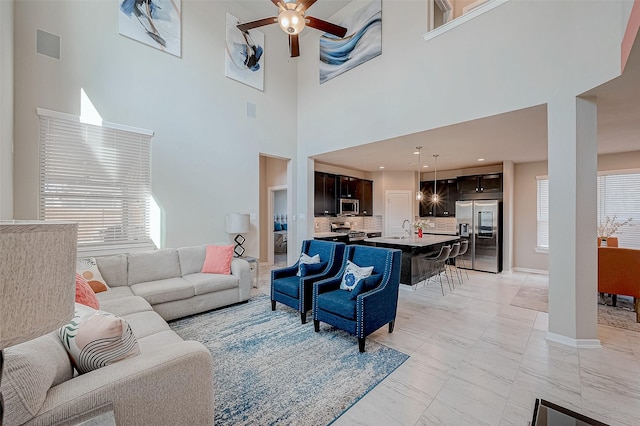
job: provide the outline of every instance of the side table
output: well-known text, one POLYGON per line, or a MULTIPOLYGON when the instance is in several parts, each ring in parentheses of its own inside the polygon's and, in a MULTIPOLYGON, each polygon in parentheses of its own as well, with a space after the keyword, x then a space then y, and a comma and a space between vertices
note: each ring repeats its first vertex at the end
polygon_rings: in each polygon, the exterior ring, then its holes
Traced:
POLYGON ((249 256, 241 256, 240 259, 246 260, 249 264, 253 274, 253 288, 257 288, 258 287, 259 277, 259 259, 249 256))

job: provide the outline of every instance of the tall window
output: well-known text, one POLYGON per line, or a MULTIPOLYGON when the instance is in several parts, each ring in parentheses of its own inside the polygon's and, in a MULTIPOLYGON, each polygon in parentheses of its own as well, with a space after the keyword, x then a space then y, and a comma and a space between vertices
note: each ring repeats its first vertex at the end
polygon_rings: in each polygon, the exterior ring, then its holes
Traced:
POLYGON ((151 197, 150 152, 152 132, 128 127, 104 123, 100 126, 80 122, 77 116, 38 109, 40 124, 40 220, 65 220, 78 222, 78 251, 127 251, 138 248, 145 249, 154 247, 150 237, 150 201, 151 197))
MULTIPOLYGON (((603 173, 597 177, 597 225, 603 224, 609 218, 621 222, 633 217, 632 224, 621 227, 616 234, 619 239, 619 245, 623 247, 640 248, 640 173, 636 170, 627 172, 603 173)), ((549 182, 546 176, 541 176, 537 178, 537 249, 543 251, 548 249, 549 240, 548 227, 548 213, 549 209, 548 198, 548 188, 549 182)))
POLYGON ((544 252, 549 250, 549 203, 548 178, 545 176, 540 176, 536 177, 537 183, 537 239, 536 250, 544 252))

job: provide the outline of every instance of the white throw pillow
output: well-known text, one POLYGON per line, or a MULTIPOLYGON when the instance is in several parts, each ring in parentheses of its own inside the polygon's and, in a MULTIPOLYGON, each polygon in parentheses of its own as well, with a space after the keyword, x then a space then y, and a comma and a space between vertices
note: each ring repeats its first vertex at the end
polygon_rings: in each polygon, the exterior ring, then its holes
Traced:
MULTIPOLYGON (((310 256, 306 255, 308 254, 302 253, 299 261, 299 265, 304 264, 313 264, 320 263, 320 258, 319 254, 317 254, 313 256, 310 256)), ((296 275, 301 276, 300 266, 299 268, 298 266, 298 271, 296 275)))
POLYGON ((347 265, 341 282, 340 289, 346 290, 350 291, 354 289, 360 281, 370 276, 374 268, 373 266, 365 267, 361 267, 352 262, 347 259, 347 265))
POLYGON ((77 259, 76 268, 76 272, 84 278, 95 293, 105 291, 109 289, 109 287, 99 271, 95 258, 91 257, 77 259))
POLYGON ((123 319, 112 314, 76 303, 74 316, 68 324, 59 329, 59 337, 70 356, 74 365, 80 374, 85 373, 140 354, 138 342, 129 324, 123 319))

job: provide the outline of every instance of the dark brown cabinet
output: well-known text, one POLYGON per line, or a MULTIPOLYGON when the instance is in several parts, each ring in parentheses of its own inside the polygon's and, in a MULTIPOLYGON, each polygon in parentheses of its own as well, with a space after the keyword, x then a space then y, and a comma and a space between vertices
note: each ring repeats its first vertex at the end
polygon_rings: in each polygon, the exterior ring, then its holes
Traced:
POLYGON ((315 172, 315 180, 314 185, 315 189, 314 194, 314 216, 335 216, 337 213, 337 202, 338 176, 332 174, 321 172, 315 172))
POLYGON ((351 198, 355 199, 358 198, 356 194, 358 190, 360 179, 354 177, 344 176, 340 176, 340 198, 351 198))
POLYGON ((373 216, 373 181, 362 179, 360 179, 356 188, 355 197, 359 200, 360 206, 360 216, 373 216))
POLYGON ((502 174, 500 173, 491 174, 472 176, 462 176, 458 178, 458 191, 460 199, 496 198, 502 198, 503 187, 502 174))
POLYGON ((421 190, 424 195, 423 199, 420 203, 419 213, 421 217, 428 217, 432 216, 439 217, 451 217, 455 216, 455 204, 458 199, 458 189, 457 179, 445 179, 436 181, 435 190, 438 193, 437 202, 433 202, 434 188, 434 181, 425 181, 421 182, 421 190))

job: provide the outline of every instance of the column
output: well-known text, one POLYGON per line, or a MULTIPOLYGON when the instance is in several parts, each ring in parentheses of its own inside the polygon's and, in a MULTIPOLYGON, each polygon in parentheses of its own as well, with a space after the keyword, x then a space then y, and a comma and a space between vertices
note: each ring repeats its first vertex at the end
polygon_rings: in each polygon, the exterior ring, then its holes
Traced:
POLYGON ((548 104, 548 145, 549 207, 549 323, 547 339, 575 347, 601 347, 597 336, 597 249, 596 238, 597 136, 597 106, 594 98, 576 98, 570 95, 560 95, 548 104))

